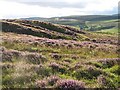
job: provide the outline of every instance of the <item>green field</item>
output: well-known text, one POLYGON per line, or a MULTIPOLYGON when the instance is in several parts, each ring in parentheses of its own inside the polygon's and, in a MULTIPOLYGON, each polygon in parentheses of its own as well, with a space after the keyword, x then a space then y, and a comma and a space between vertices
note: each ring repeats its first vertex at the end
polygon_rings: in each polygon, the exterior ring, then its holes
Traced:
POLYGON ((104 32, 102 33, 106 32, 105 33, 117 34, 118 33, 118 29, 113 29, 115 28, 111 29, 105 29, 97 32, 104 32))

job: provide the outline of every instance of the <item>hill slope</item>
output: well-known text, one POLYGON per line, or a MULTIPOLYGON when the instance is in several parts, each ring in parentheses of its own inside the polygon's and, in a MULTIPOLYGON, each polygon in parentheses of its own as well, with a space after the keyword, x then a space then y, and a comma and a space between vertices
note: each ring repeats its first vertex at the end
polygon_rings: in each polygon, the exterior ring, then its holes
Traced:
POLYGON ((3 20, 2 23, 2 32, 0 37, 4 40, 2 40, 1 49, 2 53, 3 61, 0 65, 1 66, 3 67, 3 76, 2 74, 3 82, 3 88, 9 88, 7 87, 18 88, 60 88, 69 87, 88 88, 94 87, 97 88, 116 88, 120 87, 119 84, 119 68, 120 60, 118 56, 120 50, 118 47, 118 38, 116 35, 106 34, 95 33, 86 31, 82 31, 72 27, 64 25, 60 25, 46 22, 39 21, 21 20, 3 20), (71 86, 71 82, 73 83, 71 86), (68 83, 67 85, 64 83, 68 83))
POLYGON ((78 16, 80 15, 76 16, 78 15, 74 16, 76 15, 70 16, 61 17, 45 18, 36 17, 26 18, 21 18, 24 20, 40 20, 50 22, 57 24, 68 25, 73 26, 79 29, 85 30, 96 31, 104 30, 107 32, 108 31, 109 33, 109 30, 105 30, 107 29, 115 29, 116 32, 117 30, 118 29, 113 27, 119 27, 117 26, 118 24, 118 14, 114 14, 116 15, 88 15, 78 16), (112 26, 111 24, 112 22, 112 26))

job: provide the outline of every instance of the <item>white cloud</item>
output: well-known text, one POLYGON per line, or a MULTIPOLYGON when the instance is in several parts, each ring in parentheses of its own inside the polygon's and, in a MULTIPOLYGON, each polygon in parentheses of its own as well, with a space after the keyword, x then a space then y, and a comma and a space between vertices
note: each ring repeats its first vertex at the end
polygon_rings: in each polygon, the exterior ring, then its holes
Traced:
POLYGON ((98 10, 99 11, 112 10, 113 8, 118 6, 118 0, 107 0, 101 1, 103 0, 99 1, 101 0, 95 0, 97 1, 91 0, 95 2, 93 3, 91 2, 90 4, 89 2, 86 8, 88 10, 92 10, 97 11, 98 10))
MULTIPOLYGON (((118 0, 103 0, 105 1, 101 0, 50 0, 52 1, 48 0, 26 0, 27 3, 28 2, 35 2, 37 3, 34 5, 30 4, 26 4, 25 1, 25 0, 10 0, 12 1, 4 0, 0 0, 0 18, 13 18, 30 17, 52 17, 59 16, 76 15, 81 15, 90 14, 94 14, 95 12, 99 14, 99 12, 115 11, 113 10, 118 4, 118 0), (58 2, 56 1, 71 5, 71 7, 65 7, 65 6, 64 4, 63 8, 61 4, 61 8, 58 8, 54 7, 54 3, 53 4, 52 8, 50 5, 49 7, 49 3, 47 3, 48 2, 58 2), (46 2, 46 3, 47 4, 48 4, 48 7, 44 6, 45 5, 41 6, 36 2, 46 2), (77 7, 80 5, 78 4, 83 5, 84 3, 84 7, 77 7), (21 2, 23 3, 20 3, 21 2)), ((58 4, 59 6, 59 3, 58 4)))

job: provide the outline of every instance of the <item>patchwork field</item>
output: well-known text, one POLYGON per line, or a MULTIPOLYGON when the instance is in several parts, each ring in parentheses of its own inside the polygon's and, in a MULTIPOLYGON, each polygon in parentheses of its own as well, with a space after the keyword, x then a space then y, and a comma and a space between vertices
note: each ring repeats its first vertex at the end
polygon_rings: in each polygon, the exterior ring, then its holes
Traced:
POLYGON ((67 88, 65 87, 72 88, 120 88, 120 59, 119 57, 120 51, 118 39, 118 35, 116 34, 105 34, 99 33, 80 30, 70 26, 64 25, 54 24, 46 22, 39 21, 25 20, 20 20, 14 19, 16 20, 2 20, 2 31, 0 35, 0 38, 2 38, 1 48, 2 54, 2 62, 0 62, 0 66, 2 67, 2 87, 5 88, 67 88))

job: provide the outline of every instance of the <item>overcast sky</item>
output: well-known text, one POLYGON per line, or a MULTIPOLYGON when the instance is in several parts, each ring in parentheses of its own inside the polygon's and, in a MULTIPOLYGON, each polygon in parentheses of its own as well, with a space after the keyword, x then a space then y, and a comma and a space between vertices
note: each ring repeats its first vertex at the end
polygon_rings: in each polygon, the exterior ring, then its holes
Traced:
POLYGON ((117 14, 118 8, 118 4, 119 0, 0 0, 0 18, 17 18, 34 17, 52 17, 61 16, 78 15, 91 15, 98 14, 96 15, 107 14, 117 14))

